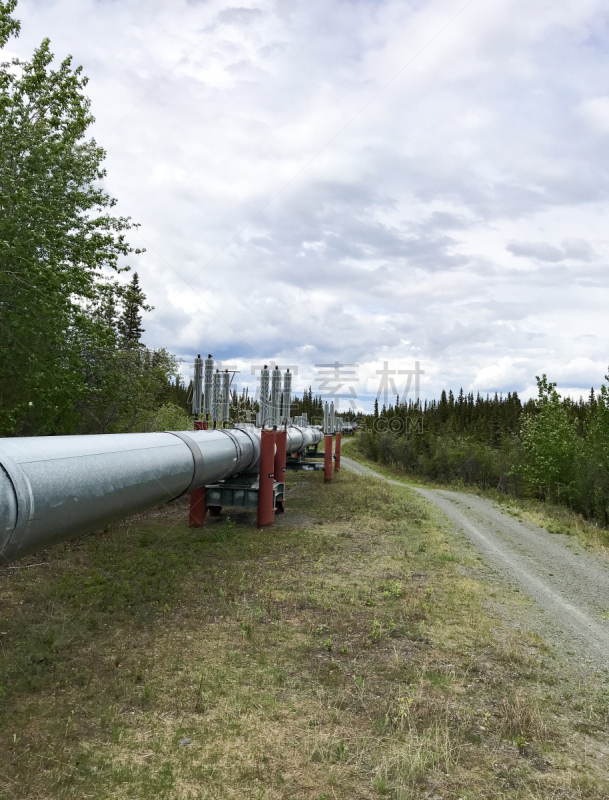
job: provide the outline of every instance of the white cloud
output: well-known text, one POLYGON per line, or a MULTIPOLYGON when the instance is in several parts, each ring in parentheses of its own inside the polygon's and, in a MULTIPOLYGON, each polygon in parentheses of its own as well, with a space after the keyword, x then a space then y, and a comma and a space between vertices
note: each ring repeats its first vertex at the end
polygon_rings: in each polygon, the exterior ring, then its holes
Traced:
POLYGON ((529 364, 525 361, 511 358, 507 356, 499 359, 497 363, 488 365, 480 370, 475 377, 470 387, 470 391, 485 393, 520 391, 525 387, 529 364))
POLYGON ((604 133, 609 133, 609 97, 603 96, 587 99, 581 103, 581 113, 588 123, 595 128, 604 133))
POLYGON ((603 70, 609 38, 607 17, 594 0, 528 3, 512 0, 466 6, 456 0, 428 4, 391 0, 375 3, 263 0, 236 8, 223 2, 98 2, 94 0, 20 0, 22 36, 9 47, 26 58, 45 35, 59 58, 70 52, 89 77, 97 137, 108 151, 108 190, 119 199, 118 210, 141 223, 140 234, 149 249, 136 264, 154 311, 145 322, 147 341, 190 358, 202 350, 230 360, 273 359, 301 363, 301 389, 314 378, 314 364, 339 359, 362 363, 363 384, 374 395, 374 371, 387 358, 404 367, 419 359, 426 370, 422 388, 429 397, 446 387, 533 391, 535 373, 562 380, 576 361, 579 385, 598 384, 607 343, 606 279, 609 184, 608 108, 603 70))
POLYGON ((552 245, 546 242, 510 242, 506 248, 514 255, 544 262, 557 263, 570 259, 582 262, 592 262, 594 254, 590 243, 584 240, 574 239, 565 241, 559 246, 552 245))

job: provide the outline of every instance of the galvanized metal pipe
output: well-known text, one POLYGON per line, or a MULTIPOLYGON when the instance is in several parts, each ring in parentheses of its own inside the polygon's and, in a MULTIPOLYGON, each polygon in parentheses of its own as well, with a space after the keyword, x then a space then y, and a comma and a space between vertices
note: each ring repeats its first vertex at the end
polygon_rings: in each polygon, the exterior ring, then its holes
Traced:
POLYGON ((288 367, 284 375, 284 379, 282 401, 282 423, 291 423, 291 398, 292 376, 288 367))
POLYGON ((282 379, 281 372, 277 366, 272 370, 271 387, 271 425, 280 425, 281 386, 282 384, 282 379))
POLYGON ((216 424, 220 422, 221 404, 221 376, 218 369, 213 375, 212 400, 212 421, 216 424))
POLYGON ((259 403, 260 413, 259 423, 262 428, 268 423, 269 415, 269 372, 268 368, 265 364, 264 367, 261 371, 260 388, 260 399, 259 403))
POLYGON ((193 387, 192 402, 192 414, 197 416, 201 413, 202 395, 203 367, 203 361, 199 355, 195 358, 194 365, 193 387))
POLYGON ((230 385, 231 381, 229 372, 226 369, 223 374, 222 403, 222 422, 226 424, 229 420, 230 398, 230 385))
MULTIPOLYGON (((0 562, 7 562, 159 504, 167 502, 193 490, 243 472, 257 470, 260 456, 260 431, 250 424, 231 429, 109 435, 0 438, 0 562)), ((287 452, 298 452, 321 440, 321 433, 315 429, 287 427, 287 452)))
POLYGON ((214 360, 211 354, 209 354, 207 359, 205 359, 204 372, 204 414, 209 417, 212 413, 213 375, 214 365, 214 360))

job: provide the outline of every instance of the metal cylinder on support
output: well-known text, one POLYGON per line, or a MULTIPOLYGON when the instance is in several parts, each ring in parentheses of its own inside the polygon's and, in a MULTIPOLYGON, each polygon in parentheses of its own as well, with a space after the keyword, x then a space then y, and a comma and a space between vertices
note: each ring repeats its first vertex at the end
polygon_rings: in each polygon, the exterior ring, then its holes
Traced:
POLYGON ((271 409, 272 425, 279 425, 280 421, 281 389, 282 389, 281 372, 277 366, 272 370, 271 389, 271 409))
POLYGON ((265 365, 261 371, 260 386, 260 399, 259 403, 260 411, 259 427, 264 428, 269 422, 269 371, 267 365, 265 365))
POLYGON ((203 412, 207 419, 210 417, 212 413, 213 376, 214 360, 210 353, 204 363, 204 391, 203 412))
POLYGON ((335 473, 340 471, 341 444, 341 433, 337 432, 335 435, 335 451, 334 458, 335 464, 334 469, 335 473))
POLYGON ((327 434, 324 439, 324 483, 330 483, 332 478, 332 452, 333 438, 331 434, 327 434))
MULTIPOLYGON (((61 436, 15 437, 0 439, 0 564, 49 547, 58 542, 105 526, 115 521, 175 499, 242 473, 256 473, 259 469, 262 431, 251 425, 238 425, 231 429, 205 430, 205 420, 199 420, 198 430, 166 432, 61 436)), ((308 447, 321 441, 322 433, 318 429, 287 427, 288 452, 305 452, 308 447)), ((274 439, 271 448, 270 473, 274 473, 274 439)), ((270 493, 272 506, 273 488, 271 480, 270 493)))
POLYGON ((193 386, 192 399, 192 414, 196 417, 201 414, 202 407, 203 381, 203 362, 199 353, 195 359, 194 364, 193 386))
POLYGON ((277 501, 276 508, 278 512, 284 512, 285 508, 285 487, 286 471, 287 449, 287 434, 286 429, 275 431, 274 481, 284 485, 283 496, 277 501))
POLYGON ((333 400, 330 404, 329 415, 329 433, 334 435, 335 431, 335 409, 333 400))
POLYGON ((323 412, 324 417, 323 418, 323 430, 325 434, 330 433, 329 426, 329 408, 327 400, 324 405, 323 412))
POLYGON ((260 462, 257 517, 257 527, 265 527, 273 524, 275 512, 273 500, 274 488, 275 433, 273 430, 263 429, 261 433, 260 446, 260 462))
POLYGON ((230 398, 230 387, 231 381, 229 372, 226 369, 222 375, 223 382, 222 393, 222 417, 223 427, 226 427, 229 420, 230 398))

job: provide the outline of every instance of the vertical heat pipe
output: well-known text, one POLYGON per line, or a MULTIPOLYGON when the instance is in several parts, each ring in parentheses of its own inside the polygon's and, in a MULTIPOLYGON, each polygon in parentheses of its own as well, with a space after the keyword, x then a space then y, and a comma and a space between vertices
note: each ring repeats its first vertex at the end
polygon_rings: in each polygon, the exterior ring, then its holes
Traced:
POLYGON ((269 371, 267 365, 264 365, 264 367, 261 371, 260 386, 260 427, 264 428, 269 421, 269 411, 268 407, 269 399, 269 371))
POLYGON ((271 389, 271 406, 272 424, 276 425, 280 424, 281 383, 281 370, 276 366, 273 370, 272 374, 271 389))
POLYGON ((282 422, 290 425, 291 419, 290 415, 291 411, 291 397, 292 375, 287 367, 284 377, 284 381, 282 403, 282 422))
POLYGON ((204 370, 204 407, 203 412, 208 418, 212 413, 213 376, 214 361, 210 353, 205 361, 204 370))
POLYGON ((195 416, 201 415, 202 391, 203 363, 200 354, 195 358, 194 365, 193 387, 192 400, 192 414, 195 416))
POLYGON ((220 419, 221 389, 221 375, 217 369, 213 376, 212 401, 212 420, 215 427, 220 419))
POLYGON ((230 374, 227 369, 223 374, 222 405, 222 423, 229 423, 230 393, 230 374))

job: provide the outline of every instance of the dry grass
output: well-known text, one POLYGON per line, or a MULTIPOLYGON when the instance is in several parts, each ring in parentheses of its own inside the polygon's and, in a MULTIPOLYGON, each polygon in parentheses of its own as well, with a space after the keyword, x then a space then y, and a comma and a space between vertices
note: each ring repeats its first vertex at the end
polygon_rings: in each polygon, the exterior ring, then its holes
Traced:
POLYGON ((510 498, 497 492, 487 493, 487 495, 501 506, 502 510, 517 518, 521 518, 539 527, 545 528, 549 533, 566 535, 575 537, 581 544, 593 550, 605 559, 609 561, 609 531, 588 520, 566 507, 524 498, 520 499, 510 498))
POLYGON ((598 753, 606 750, 607 697, 601 686, 560 675, 542 640, 509 630, 485 611, 491 587, 473 576, 459 545, 409 491, 345 474, 325 487, 319 474, 295 476, 288 513, 272 530, 257 532, 248 513, 213 522, 202 531, 188 530, 183 502, 134 518, 103 533, 57 549, 2 574, 0 581, 0 693, 0 797, 5 800, 84 798, 258 798, 268 800, 330 800, 334 798, 601 798, 609 796, 606 768, 598 753))

